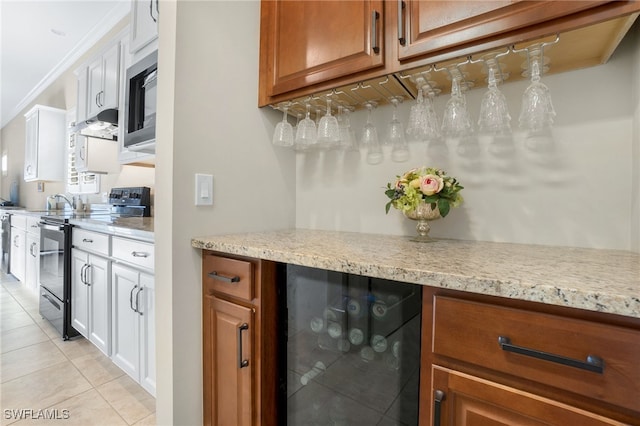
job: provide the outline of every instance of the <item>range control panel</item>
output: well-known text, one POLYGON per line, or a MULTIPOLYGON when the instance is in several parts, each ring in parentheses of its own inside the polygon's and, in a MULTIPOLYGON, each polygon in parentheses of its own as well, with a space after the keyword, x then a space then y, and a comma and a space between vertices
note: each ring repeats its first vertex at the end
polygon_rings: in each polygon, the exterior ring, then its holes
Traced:
POLYGON ((125 187, 123 188, 112 188, 109 195, 109 203, 113 206, 132 206, 143 207, 145 208, 145 212, 144 216, 149 216, 151 207, 150 204, 150 188, 146 187, 125 187))

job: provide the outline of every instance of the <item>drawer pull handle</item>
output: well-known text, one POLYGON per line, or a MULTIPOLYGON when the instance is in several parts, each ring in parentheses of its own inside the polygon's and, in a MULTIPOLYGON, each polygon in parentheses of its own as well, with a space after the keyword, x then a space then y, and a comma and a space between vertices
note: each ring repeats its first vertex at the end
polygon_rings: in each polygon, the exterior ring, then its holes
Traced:
POLYGON ((441 411, 441 407, 442 403, 445 399, 445 395, 443 391, 439 390, 435 390, 434 395, 434 405, 433 426, 440 426, 441 411))
POLYGON ((83 238, 82 242, 83 241, 85 243, 93 243, 93 240, 91 239, 83 238))
POLYGON ((588 355, 586 361, 579 360, 537 350, 515 345, 512 344, 509 337, 499 336, 498 341, 502 349, 502 350, 536 358, 569 366, 601 374, 603 374, 604 368, 604 361, 600 357, 593 355, 588 355))
POLYGON ((145 258, 149 256, 149 253, 144 252, 140 252, 134 251, 130 254, 134 257, 140 257, 145 258))
POLYGON ((210 273, 209 272, 208 276, 216 280, 222 281, 230 283, 236 283, 240 281, 240 277, 239 276, 235 276, 229 277, 222 275, 218 274, 218 272, 214 271, 210 273))
POLYGON ((237 330, 238 348, 238 367, 240 368, 244 368, 248 366, 249 364, 249 360, 245 359, 243 361, 242 356, 243 352, 242 343, 242 332, 249 329, 248 323, 244 323, 239 326, 237 330))

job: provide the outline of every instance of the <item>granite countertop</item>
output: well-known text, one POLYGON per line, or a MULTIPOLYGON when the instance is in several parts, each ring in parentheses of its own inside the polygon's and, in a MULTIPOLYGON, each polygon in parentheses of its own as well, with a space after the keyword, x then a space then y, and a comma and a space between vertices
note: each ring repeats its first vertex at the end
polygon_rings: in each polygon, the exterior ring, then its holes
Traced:
POLYGON ((121 217, 119 218, 114 218, 108 221, 88 218, 76 219, 70 219, 69 223, 73 225, 84 229, 107 233, 116 236, 120 236, 132 238, 149 242, 154 242, 154 217, 121 217))
MULTIPOLYGON (((80 228, 111 234, 112 235, 133 238, 150 242, 154 242, 154 217, 112 217, 104 210, 95 210, 99 213, 94 217, 75 218, 69 217, 69 223, 80 228)), ((54 215, 67 216, 74 213, 69 210, 57 210, 53 211, 43 210, 36 210, 20 208, 14 208, 6 212, 20 215, 41 217, 45 215, 54 215)), ((0 208, 0 212, 7 209, 0 208)))
POLYGON ((266 232, 198 237, 192 238, 192 247, 299 265, 476 293, 544 303, 640 318, 640 254, 626 251, 456 240, 440 240, 430 243, 410 242, 409 237, 330 231, 304 230, 300 229, 266 232))

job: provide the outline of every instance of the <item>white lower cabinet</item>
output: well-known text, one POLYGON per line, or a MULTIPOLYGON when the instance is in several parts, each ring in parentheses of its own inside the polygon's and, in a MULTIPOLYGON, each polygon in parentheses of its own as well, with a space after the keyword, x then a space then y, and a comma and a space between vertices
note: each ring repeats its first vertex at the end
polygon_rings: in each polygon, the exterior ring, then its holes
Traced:
POLYGON ((26 243, 25 266, 25 286, 33 293, 37 294, 39 290, 39 269, 40 235, 26 231, 25 236, 26 243))
POLYGON ((111 356, 111 284, 110 261, 106 258, 85 252, 74 248, 72 252, 72 326, 81 334, 108 356, 111 356))
POLYGON ((11 238, 10 261, 10 270, 12 275, 20 281, 24 283, 25 279, 26 269, 26 216, 13 214, 11 218, 11 238))
POLYGON ((155 354, 155 301, 154 278, 151 274, 146 273, 127 265, 114 263, 112 267, 112 361, 139 383, 150 393, 155 396, 156 381, 155 354))

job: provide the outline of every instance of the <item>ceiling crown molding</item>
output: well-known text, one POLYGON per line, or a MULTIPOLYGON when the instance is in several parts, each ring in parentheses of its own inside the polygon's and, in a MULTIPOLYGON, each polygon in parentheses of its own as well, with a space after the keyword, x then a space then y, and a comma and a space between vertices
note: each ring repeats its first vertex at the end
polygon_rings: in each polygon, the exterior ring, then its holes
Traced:
POLYGON ((129 15, 131 7, 130 1, 117 1, 114 7, 61 61, 48 73, 43 78, 22 100, 11 112, 2 118, 2 122, 0 127, 3 127, 33 102, 35 98, 39 95, 65 72, 103 37, 117 25, 121 20, 129 15))

